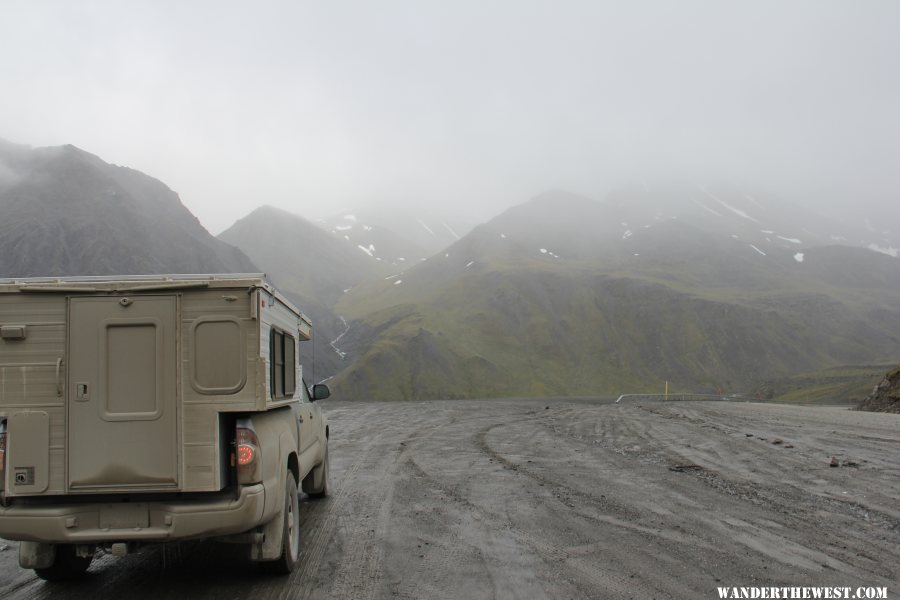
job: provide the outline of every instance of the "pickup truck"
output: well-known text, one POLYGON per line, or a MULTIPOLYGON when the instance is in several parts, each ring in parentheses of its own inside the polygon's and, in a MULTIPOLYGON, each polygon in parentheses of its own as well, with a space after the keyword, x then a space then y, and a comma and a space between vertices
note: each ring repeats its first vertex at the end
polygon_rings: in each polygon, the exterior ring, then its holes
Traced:
POLYGON ((299 344, 312 338, 311 322, 261 274, 149 276, 0 280, 0 537, 19 542, 19 564, 47 580, 67 579, 86 572, 99 546, 120 557, 147 544, 202 538, 247 545, 250 559, 275 572, 288 573, 296 567, 300 550, 298 488, 313 498, 328 494, 328 421, 316 402, 330 396, 326 385, 314 385, 310 393, 303 378, 299 344))

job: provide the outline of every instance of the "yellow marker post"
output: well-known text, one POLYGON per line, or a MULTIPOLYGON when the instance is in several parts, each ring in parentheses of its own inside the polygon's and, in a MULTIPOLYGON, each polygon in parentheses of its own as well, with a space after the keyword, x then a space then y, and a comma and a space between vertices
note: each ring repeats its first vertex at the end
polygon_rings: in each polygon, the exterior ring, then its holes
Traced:
POLYGON ((669 399, 668 398, 668 381, 666 381, 665 384, 665 400, 669 399))

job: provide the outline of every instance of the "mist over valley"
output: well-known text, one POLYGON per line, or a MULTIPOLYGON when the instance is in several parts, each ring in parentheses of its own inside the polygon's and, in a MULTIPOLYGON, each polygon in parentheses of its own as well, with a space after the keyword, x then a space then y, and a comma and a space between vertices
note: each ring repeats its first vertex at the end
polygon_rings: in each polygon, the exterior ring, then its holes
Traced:
POLYGON ((830 219, 763 189, 736 184, 675 181, 634 182, 597 199, 562 190, 544 192, 476 225, 448 208, 436 216, 427 206, 355 210, 316 222, 274 207, 261 206, 213 239, 164 183, 70 146, 36 149, 3 143, 2 165, 16 180, 1 191, 3 277, 250 271, 263 271, 316 322, 316 336, 303 353, 311 381, 327 381, 345 399, 431 399, 565 395, 613 395, 629 392, 657 392, 666 386, 687 392, 754 395, 769 381, 846 365, 891 365, 900 351, 900 263, 895 255, 900 242, 890 231, 830 219))

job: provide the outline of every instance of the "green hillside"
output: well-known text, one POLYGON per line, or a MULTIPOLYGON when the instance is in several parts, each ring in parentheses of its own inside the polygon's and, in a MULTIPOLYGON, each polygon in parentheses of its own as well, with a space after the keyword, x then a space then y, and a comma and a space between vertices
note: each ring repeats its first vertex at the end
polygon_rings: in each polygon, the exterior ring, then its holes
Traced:
POLYGON ((872 392, 873 388, 894 365, 882 365, 848 366, 835 367, 818 371, 795 374, 785 378, 765 382, 753 391, 752 396, 759 399, 801 404, 834 404, 857 405, 872 392))
POLYGON ((344 397, 390 399, 609 394, 659 390, 665 381, 691 391, 748 392, 762 381, 841 364, 887 362, 900 353, 900 261, 859 248, 805 248, 802 263, 792 249, 768 248, 766 253, 746 249, 746 245, 677 220, 666 220, 641 233, 641 242, 619 235, 619 217, 607 206, 570 195, 557 194, 525 204, 480 227, 448 249, 391 280, 359 286, 340 300, 335 311, 352 321, 345 345, 356 358, 334 381, 334 388, 344 397))

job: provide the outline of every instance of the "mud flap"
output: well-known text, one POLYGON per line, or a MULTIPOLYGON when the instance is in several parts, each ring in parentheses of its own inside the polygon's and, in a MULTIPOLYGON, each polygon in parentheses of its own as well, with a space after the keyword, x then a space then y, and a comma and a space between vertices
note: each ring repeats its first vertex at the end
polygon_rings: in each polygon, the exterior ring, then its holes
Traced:
POLYGON ((54 544, 26 541, 19 542, 19 563, 22 568, 29 569, 46 569, 52 567, 55 561, 56 555, 56 548, 54 544))
POLYGON ((284 516, 284 507, 282 507, 271 521, 262 526, 263 534, 263 542, 251 544, 250 549, 250 558, 254 561, 269 561, 278 559, 281 555, 283 542, 284 516))

